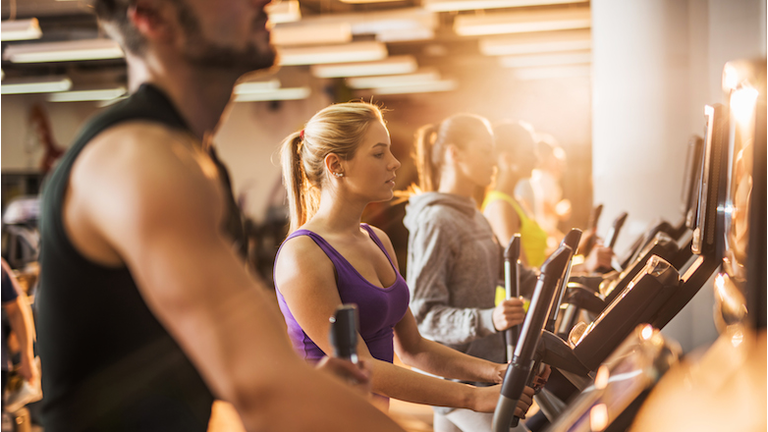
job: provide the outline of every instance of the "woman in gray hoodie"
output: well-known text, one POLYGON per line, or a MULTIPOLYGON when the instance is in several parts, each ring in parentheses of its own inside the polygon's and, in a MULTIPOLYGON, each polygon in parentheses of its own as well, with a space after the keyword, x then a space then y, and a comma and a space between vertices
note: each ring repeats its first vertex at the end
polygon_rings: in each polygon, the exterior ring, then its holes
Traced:
MULTIPOLYGON (((496 362, 505 362, 503 331, 524 321, 523 301, 516 298, 505 300, 495 307, 495 291, 501 274, 502 248, 473 198, 478 189, 487 187, 492 181, 495 162, 494 144, 491 126, 485 118, 471 114, 457 114, 437 124, 422 127, 417 134, 415 156, 419 179, 419 193, 410 197, 404 223, 409 232, 407 278, 411 291, 410 307, 422 335, 465 353, 496 362)), ((468 410, 434 407, 434 428, 435 432, 474 431, 491 431, 492 415, 468 410)), ((519 431, 528 430, 521 425, 519 431)))

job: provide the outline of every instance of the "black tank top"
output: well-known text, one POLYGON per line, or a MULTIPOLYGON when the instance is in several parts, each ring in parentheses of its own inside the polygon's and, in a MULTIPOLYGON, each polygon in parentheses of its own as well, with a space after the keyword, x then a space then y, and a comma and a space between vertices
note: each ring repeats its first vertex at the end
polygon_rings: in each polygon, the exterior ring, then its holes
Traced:
MULTIPOLYGON (((84 147, 100 132, 123 121, 142 120, 157 122, 174 129, 189 130, 185 122, 165 95, 153 86, 144 84, 131 97, 90 120, 82 129, 72 146, 44 186, 40 225, 42 242, 40 288, 36 297, 39 354, 42 362, 42 381, 44 394, 42 415, 46 432, 85 430, 124 431, 206 431, 214 397, 197 371, 175 341, 146 306, 130 272, 125 268, 110 268, 92 262, 77 251, 65 233, 62 220, 62 204, 72 165, 84 147)), ((230 219, 224 223, 238 235, 242 235, 242 225, 232 221, 240 216, 231 210, 234 203, 231 193, 226 202, 230 219)), ((217 159, 223 181, 229 178, 217 159)))

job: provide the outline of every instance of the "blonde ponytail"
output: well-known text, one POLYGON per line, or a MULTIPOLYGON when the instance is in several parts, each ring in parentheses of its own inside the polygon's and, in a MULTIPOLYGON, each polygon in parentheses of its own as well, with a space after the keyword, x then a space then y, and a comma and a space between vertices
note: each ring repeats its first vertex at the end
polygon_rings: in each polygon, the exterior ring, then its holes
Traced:
POLYGON ((370 124, 375 121, 383 121, 381 109, 373 104, 362 102, 350 102, 332 105, 316 113, 307 123, 302 131, 293 133, 284 139, 281 145, 281 162, 290 211, 290 232, 295 231, 313 217, 319 208, 321 191, 328 178, 324 163, 325 157, 333 152, 343 160, 352 159, 370 124))

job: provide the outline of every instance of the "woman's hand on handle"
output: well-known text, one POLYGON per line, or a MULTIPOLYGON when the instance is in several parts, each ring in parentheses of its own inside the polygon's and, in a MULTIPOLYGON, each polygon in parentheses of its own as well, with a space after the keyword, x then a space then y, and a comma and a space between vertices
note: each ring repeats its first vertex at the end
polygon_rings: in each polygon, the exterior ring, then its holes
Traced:
POLYGON ((519 298, 511 298, 503 301, 494 309, 492 316, 494 327, 497 331, 504 331, 516 325, 523 324, 525 313, 523 306, 523 301, 519 298))

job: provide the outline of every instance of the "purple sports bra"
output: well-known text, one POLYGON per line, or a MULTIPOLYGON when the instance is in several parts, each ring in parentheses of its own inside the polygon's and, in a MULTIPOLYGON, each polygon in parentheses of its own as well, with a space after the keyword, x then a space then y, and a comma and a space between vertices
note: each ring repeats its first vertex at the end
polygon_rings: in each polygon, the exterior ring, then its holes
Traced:
MULTIPOLYGON (((338 291, 342 302, 356 304, 358 309, 360 333, 369 351, 374 358, 392 363, 394 351, 393 342, 393 327, 400 321, 407 311, 409 302, 409 291, 405 280, 395 268, 391 258, 375 232, 366 224, 361 224, 371 238, 387 257, 396 274, 396 280, 390 287, 380 288, 370 283, 335 249, 321 236, 311 231, 300 229, 289 235, 286 241, 298 236, 307 235, 324 251, 335 267, 338 291)), ((306 334, 296 321, 278 287, 276 286, 277 297, 280 309, 285 319, 292 344, 299 354, 309 361, 317 361, 326 355, 306 334)))

